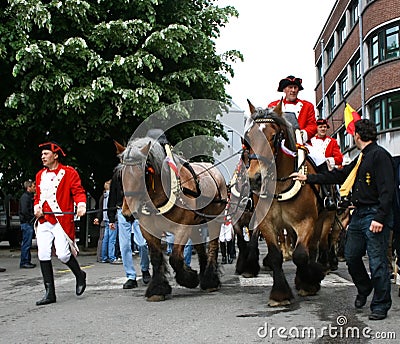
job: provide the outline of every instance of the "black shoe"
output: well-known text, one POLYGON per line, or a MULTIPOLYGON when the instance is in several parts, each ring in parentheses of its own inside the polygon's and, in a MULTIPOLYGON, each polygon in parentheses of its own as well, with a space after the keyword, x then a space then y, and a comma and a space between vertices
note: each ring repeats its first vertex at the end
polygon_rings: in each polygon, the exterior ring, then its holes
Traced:
POLYGON ((52 303, 56 303, 56 298, 54 297, 49 297, 45 296, 44 298, 36 302, 37 307, 38 306, 50 304, 52 303))
POLYGON ((227 262, 227 258, 225 257, 227 256, 223 257, 222 258, 221 264, 226 264, 227 262))
POLYGON ((232 264, 233 262, 233 257, 229 256, 228 261, 229 264, 232 264))
POLYGON ((82 295, 86 288, 86 272, 84 271, 82 271, 82 277, 76 280, 76 295, 80 296, 81 295, 82 295))
POLYGON ((150 282, 151 278, 151 276, 148 270, 146 271, 142 271, 142 276, 143 282, 144 284, 148 284, 150 282))
POLYGON ((136 280, 128 279, 123 286, 123 289, 130 289, 137 288, 138 286, 138 285, 136 280))
POLYGON ((0 268, 0 272, 5 272, 7 270, 4 268, 0 268))
POLYGON ((28 263, 22 265, 20 265, 20 268, 28 269, 35 268, 36 266, 36 264, 28 263))
POLYGON ((337 207, 335 201, 330 197, 326 197, 324 201, 324 207, 328 210, 336 210, 337 207))
POLYGON ((366 304, 367 300, 367 296, 360 295, 358 294, 355 300, 355 307, 357 308, 361 308, 366 304))
POLYGON ((44 283, 45 285, 45 289, 46 291, 44 297, 40 300, 36 302, 37 307, 38 306, 50 304, 56 302, 56 297, 55 292, 54 283, 44 283))
POLYGON ((386 313, 382 313, 372 312, 369 316, 369 320, 382 320, 386 318, 387 316, 387 314, 386 313))

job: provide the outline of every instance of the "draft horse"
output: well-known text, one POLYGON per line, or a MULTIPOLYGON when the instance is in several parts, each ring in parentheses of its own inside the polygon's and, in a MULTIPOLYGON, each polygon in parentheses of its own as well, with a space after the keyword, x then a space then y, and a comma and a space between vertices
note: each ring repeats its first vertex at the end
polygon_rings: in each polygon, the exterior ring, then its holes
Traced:
POLYGON ((306 152, 297 145, 296 134, 291 121, 286 120, 280 105, 273 109, 257 109, 249 102, 251 116, 247 119, 244 138, 250 147, 248 175, 252 191, 257 197, 257 206, 255 210, 255 225, 265 240, 268 247, 267 264, 271 267, 273 276, 273 284, 268 305, 277 306, 290 304, 293 296, 282 268, 283 258, 278 242, 278 237, 284 229, 292 230, 297 234, 297 239, 293 253, 293 261, 296 266, 295 286, 300 296, 315 295, 320 289, 320 284, 325 275, 321 264, 317 263, 318 246, 321 235, 323 224, 329 215, 333 223, 334 212, 328 213, 318 202, 319 185, 313 186, 292 180, 289 176, 292 172, 301 170, 305 173, 317 173, 314 167, 306 158, 306 152))
POLYGON ((156 139, 149 137, 145 137, 131 140, 120 155, 124 197, 122 212, 126 216, 132 215, 138 219, 143 235, 147 241, 149 248, 153 274, 145 294, 148 301, 163 301, 172 293, 167 277, 168 270, 161 246, 161 236, 163 231, 169 231, 175 235, 174 248, 169 258, 169 262, 175 273, 175 279, 179 285, 189 288, 195 288, 200 284, 201 290, 214 291, 220 289, 220 281, 217 266, 218 244, 219 231, 227 201, 227 190, 224 178, 220 171, 209 163, 189 163, 179 156, 173 154, 168 144, 163 145, 156 139), (190 237, 198 255, 200 269, 199 274, 184 263, 183 250, 185 244, 190 237), (204 242, 200 237, 199 232, 206 223, 208 227, 209 234, 208 253, 204 242))

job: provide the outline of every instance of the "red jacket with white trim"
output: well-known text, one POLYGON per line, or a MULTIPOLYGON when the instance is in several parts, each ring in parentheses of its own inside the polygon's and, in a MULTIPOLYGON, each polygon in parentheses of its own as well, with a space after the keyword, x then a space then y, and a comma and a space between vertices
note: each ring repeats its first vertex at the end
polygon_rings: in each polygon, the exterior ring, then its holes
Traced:
POLYGON ((73 240, 75 239, 74 206, 82 203, 86 205, 86 194, 81 182, 78 172, 72 167, 59 164, 56 170, 51 170, 44 168, 37 173, 36 178, 36 194, 34 200, 34 208, 41 206, 43 212, 69 212, 72 214, 46 214, 38 220, 42 223, 46 221, 54 224, 58 221, 61 225, 68 236, 73 240))
MULTIPOLYGON (((282 111, 287 112, 294 112, 297 118, 299 124, 300 130, 305 130, 307 133, 307 139, 310 140, 317 132, 316 118, 315 114, 314 105, 306 100, 302 100, 298 99, 293 102, 288 101, 284 98, 282 106, 282 111)), ((272 102, 267 106, 270 108, 277 106, 281 100, 277 100, 272 102)))

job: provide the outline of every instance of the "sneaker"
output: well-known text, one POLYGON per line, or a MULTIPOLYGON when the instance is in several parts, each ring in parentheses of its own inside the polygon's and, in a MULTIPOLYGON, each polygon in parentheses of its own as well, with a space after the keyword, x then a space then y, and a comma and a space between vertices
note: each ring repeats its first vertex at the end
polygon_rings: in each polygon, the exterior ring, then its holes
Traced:
POLYGON ((100 263, 109 263, 109 260, 105 259, 107 260, 101 260, 100 263))
POLYGON ((27 269, 35 268, 36 266, 36 264, 29 263, 25 263, 27 264, 20 265, 20 268, 27 269))
POLYGON ((137 288, 138 286, 136 279, 135 280, 131 279, 129 279, 124 283, 123 288, 124 289, 130 289, 137 288))
POLYGON ((122 264, 122 261, 117 259, 116 259, 112 261, 110 261, 110 264, 118 265, 122 264))
POLYGON ((146 271, 142 271, 142 276, 143 282, 144 284, 148 284, 150 282, 151 278, 151 276, 148 270, 146 271))

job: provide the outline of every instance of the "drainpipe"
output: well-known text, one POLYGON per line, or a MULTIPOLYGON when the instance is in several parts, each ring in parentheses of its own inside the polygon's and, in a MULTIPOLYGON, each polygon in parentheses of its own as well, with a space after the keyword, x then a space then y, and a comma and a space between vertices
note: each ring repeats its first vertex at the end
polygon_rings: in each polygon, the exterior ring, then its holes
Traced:
POLYGON ((361 105, 362 117, 366 119, 365 106, 365 95, 364 64, 363 42, 363 34, 362 29, 363 31, 362 10, 362 0, 359 0, 358 6, 359 24, 359 38, 360 60, 360 73, 361 81, 360 85, 361 89, 361 105))
POLYGON ((321 39, 321 73, 322 91, 322 118, 326 118, 325 109, 326 109, 325 104, 325 88, 324 75, 325 71, 324 52, 324 39, 321 39))

